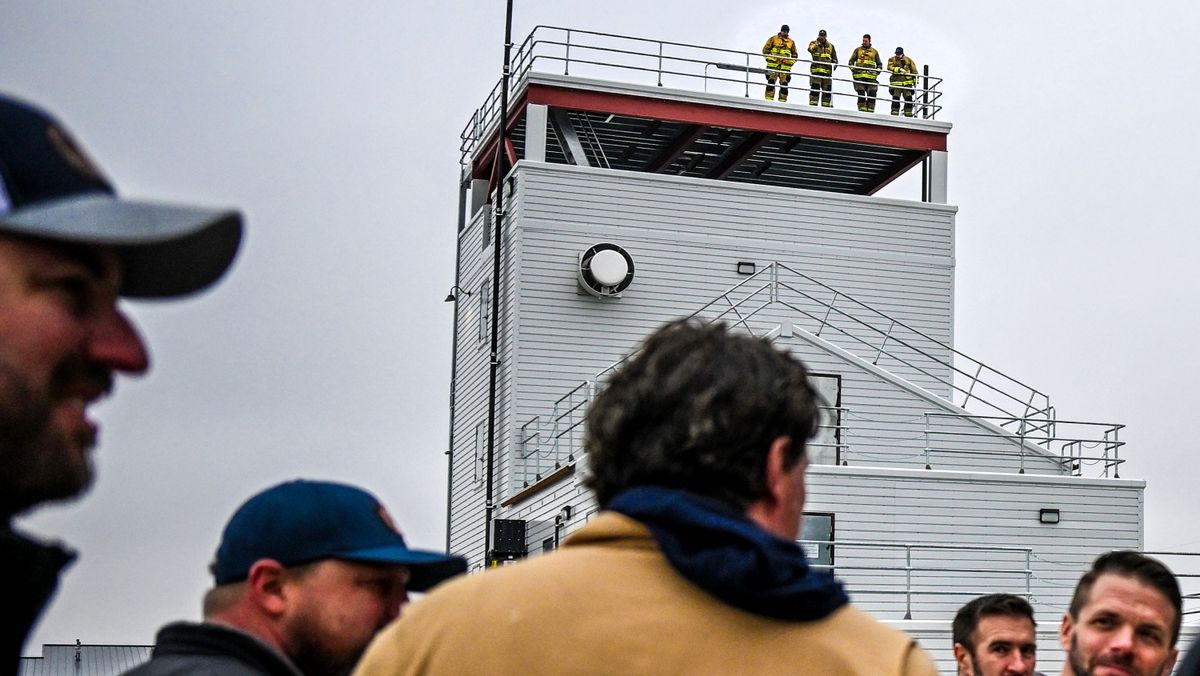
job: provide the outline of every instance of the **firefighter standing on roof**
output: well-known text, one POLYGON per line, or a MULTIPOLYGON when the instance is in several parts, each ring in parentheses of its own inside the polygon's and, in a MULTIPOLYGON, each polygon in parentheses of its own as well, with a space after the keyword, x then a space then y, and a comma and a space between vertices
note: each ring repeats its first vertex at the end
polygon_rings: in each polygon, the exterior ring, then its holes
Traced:
POLYGON ((858 110, 864 112, 874 112, 878 87, 877 78, 882 64, 879 53, 871 45, 871 38, 870 34, 864 34, 861 46, 856 48, 851 54, 848 62, 853 75, 855 90, 858 96, 858 110))
POLYGON ((823 29, 819 31, 817 39, 809 43, 808 51, 812 58, 809 81, 810 89, 809 104, 814 106, 819 103, 825 107, 832 107, 832 72, 837 66, 837 58, 835 46, 827 40, 827 31, 823 29))
POLYGON ((904 100, 904 115, 908 117, 914 117, 913 98, 916 81, 917 66, 911 58, 905 55, 902 47, 896 47, 895 56, 889 58, 886 69, 890 72, 889 87, 892 101, 891 108, 891 115, 899 115, 901 96, 904 100))
POLYGON ((790 80, 792 67, 798 54, 794 41, 788 37, 789 31, 789 26, 785 24, 781 28, 778 34, 767 39, 762 51, 765 58, 768 71, 766 77, 768 83, 765 92, 765 99, 770 100, 775 100, 775 89, 774 85, 777 79, 780 85, 779 102, 786 102, 788 95, 788 84, 790 80))

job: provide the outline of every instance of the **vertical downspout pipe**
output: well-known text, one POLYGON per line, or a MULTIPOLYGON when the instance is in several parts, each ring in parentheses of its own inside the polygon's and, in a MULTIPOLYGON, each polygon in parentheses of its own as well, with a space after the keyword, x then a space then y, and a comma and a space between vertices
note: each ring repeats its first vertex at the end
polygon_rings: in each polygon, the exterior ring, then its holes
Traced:
POLYGON ((504 184, 508 172, 506 151, 508 135, 509 108, 508 104, 511 67, 512 0, 507 0, 506 8, 503 66, 501 86, 501 106, 496 157, 498 179, 496 188, 494 245, 491 310, 490 373, 489 385, 488 436, 485 519, 485 565, 491 566, 491 551, 492 525, 494 510, 494 488, 495 476, 497 387, 500 362, 499 355, 500 278, 505 217, 504 204, 504 184))
MULTIPOLYGON (((457 299, 453 304, 454 308, 452 344, 452 358, 449 403, 448 445, 446 450, 447 462, 446 542, 445 551, 450 554, 451 542, 451 534, 455 429, 458 337, 459 325, 459 303, 457 299)), ((459 194, 455 251, 456 255, 454 282, 457 292, 456 298, 462 295, 460 280, 461 269, 462 237, 466 217, 466 187, 470 179, 462 180, 460 175, 459 194)))

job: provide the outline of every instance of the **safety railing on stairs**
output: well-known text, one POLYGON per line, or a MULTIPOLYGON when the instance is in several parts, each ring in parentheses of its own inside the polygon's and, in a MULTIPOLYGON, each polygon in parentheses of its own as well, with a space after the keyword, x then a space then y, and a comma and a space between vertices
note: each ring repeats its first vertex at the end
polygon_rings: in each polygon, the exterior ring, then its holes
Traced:
MULTIPOLYGON (((750 98, 752 90, 766 85, 765 76, 769 69, 756 66, 765 58, 760 52, 744 51, 552 26, 538 25, 511 54, 510 86, 518 84, 532 71, 601 78, 616 81, 750 98)), ((462 130, 460 150, 464 164, 500 116, 500 86, 498 82, 462 130)), ((942 78, 930 75, 927 67, 913 90, 916 117, 933 119, 942 109, 942 78)), ((797 58, 790 73, 797 96, 807 93, 807 82, 810 59, 797 58)), ((859 96, 850 88, 854 80, 844 77, 830 77, 837 88, 848 90, 832 92, 838 101, 859 96)), ((880 83, 880 90, 886 93, 887 83, 880 83)), ((889 101, 882 96, 876 96, 877 101, 889 101)))
MULTIPOLYGON (((689 316, 707 323, 721 321, 760 337, 778 329, 779 312, 772 312, 772 321, 760 321, 760 314, 770 307, 785 308, 800 328, 890 372, 933 391, 940 389, 967 413, 944 410, 901 414, 827 407, 823 431, 812 444, 819 463, 851 465, 855 464, 1081 475, 1087 467, 1096 467, 1094 475, 1119 477, 1120 424, 1058 420, 1046 394, 959 351, 940 340, 864 302, 781 263, 772 263, 718 296, 689 316), (1059 425, 1070 426, 1060 434, 1059 425)), ((622 359, 582 382, 554 402, 549 413, 532 417, 519 427, 513 473, 517 487, 529 487, 545 475, 579 458, 587 406, 622 359)))
MULTIPOLYGON (((963 408, 983 408, 982 412, 1030 421, 1047 418, 1054 413, 1047 395, 1004 373, 955 349, 948 344, 850 295, 780 263, 771 263, 719 296, 692 315, 710 321, 727 321, 753 331, 747 320, 767 306, 778 303, 794 311, 807 322, 804 328, 817 336, 826 338, 876 365, 885 359, 909 369, 932 385, 960 395, 955 404, 963 408)), ((1052 426, 1044 431, 1052 433, 1052 426)))

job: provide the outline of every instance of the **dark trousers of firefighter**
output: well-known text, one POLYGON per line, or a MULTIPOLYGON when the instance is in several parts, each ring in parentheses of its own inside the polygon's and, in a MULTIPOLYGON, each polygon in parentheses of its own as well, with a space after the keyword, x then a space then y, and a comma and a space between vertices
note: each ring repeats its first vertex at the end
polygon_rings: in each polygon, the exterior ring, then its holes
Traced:
POLYGON ((905 117, 914 117, 914 106, 913 102, 914 90, 910 87, 889 87, 889 91, 892 99, 891 110, 891 115, 899 115, 901 98, 903 98, 905 103, 903 108, 905 117))
POLYGON ((874 112, 878 90, 878 83, 875 81, 855 80, 854 84, 854 88, 858 98, 858 110, 864 112, 874 112))
POLYGON ((765 92, 765 99, 770 100, 775 100, 775 89, 774 85, 778 79, 779 87, 779 102, 786 102, 788 97, 788 86, 792 74, 788 71, 782 71, 778 72, 770 71, 765 75, 768 83, 765 92))
POLYGON ((828 76, 810 76, 809 81, 810 89, 809 104, 815 106, 819 103, 825 107, 832 107, 832 79, 828 76))

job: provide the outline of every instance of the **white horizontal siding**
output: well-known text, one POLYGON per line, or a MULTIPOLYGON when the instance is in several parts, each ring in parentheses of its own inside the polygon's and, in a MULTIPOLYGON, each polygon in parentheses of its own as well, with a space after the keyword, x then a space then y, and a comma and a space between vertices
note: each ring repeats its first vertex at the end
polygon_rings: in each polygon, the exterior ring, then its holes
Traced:
POLYGON ((840 195, 830 193, 642 173, 610 171, 560 165, 522 163, 518 165, 523 196, 523 218, 639 228, 654 231, 672 231, 734 237, 753 236, 768 240, 869 251, 953 257, 951 228, 955 207, 840 195))
MULTIPOLYGON (((1030 589, 1038 611, 1059 612, 1068 602, 1075 582, 1096 556, 1111 549, 1141 547, 1143 482, 1018 475, 814 466, 809 471, 806 511, 835 513, 835 540, 931 545, 1021 547, 1032 548, 1030 589), (1040 524, 1037 513, 1043 508, 1059 508, 1063 521, 1056 525, 1040 524)), ((1001 591, 1025 593, 1025 576, 1013 571, 1025 568, 1024 553, 916 549, 911 553, 912 588, 949 594, 914 594, 911 607, 914 619, 949 619, 960 605, 978 593, 1001 591), (991 572, 934 572, 936 568, 979 568, 991 572)), ((837 549, 835 565, 857 604, 885 617, 900 619, 905 613, 906 556, 903 550, 846 546, 837 549), (859 565, 872 570, 850 570, 859 565)))
MULTIPOLYGON (((1141 547, 1143 482, 987 473, 814 466, 808 472, 806 512, 827 512, 835 514, 835 540, 845 543, 857 541, 880 544, 876 547, 840 545, 835 551, 836 570, 857 605, 885 619, 902 619, 905 613, 906 562, 913 567, 911 608, 914 619, 948 621, 960 605, 977 594, 1005 591, 1025 594, 1025 553, 920 548, 934 545, 1032 548, 1030 589, 1038 617, 1057 617, 1066 606, 1075 583, 1097 555, 1111 549, 1141 547), (1057 525, 1040 524, 1037 511, 1042 508, 1059 508, 1063 520, 1057 525), (917 544, 908 560, 903 550, 881 546, 902 543, 917 544), (938 568, 972 568, 985 572, 934 571, 938 568)), ((566 505, 574 512, 560 534, 562 538, 583 524, 596 509, 592 493, 580 487, 577 477, 564 480, 521 503, 501 510, 498 517, 527 520, 527 542, 532 555, 540 553, 542 540, 554 535, 554 516, 566 505)))

